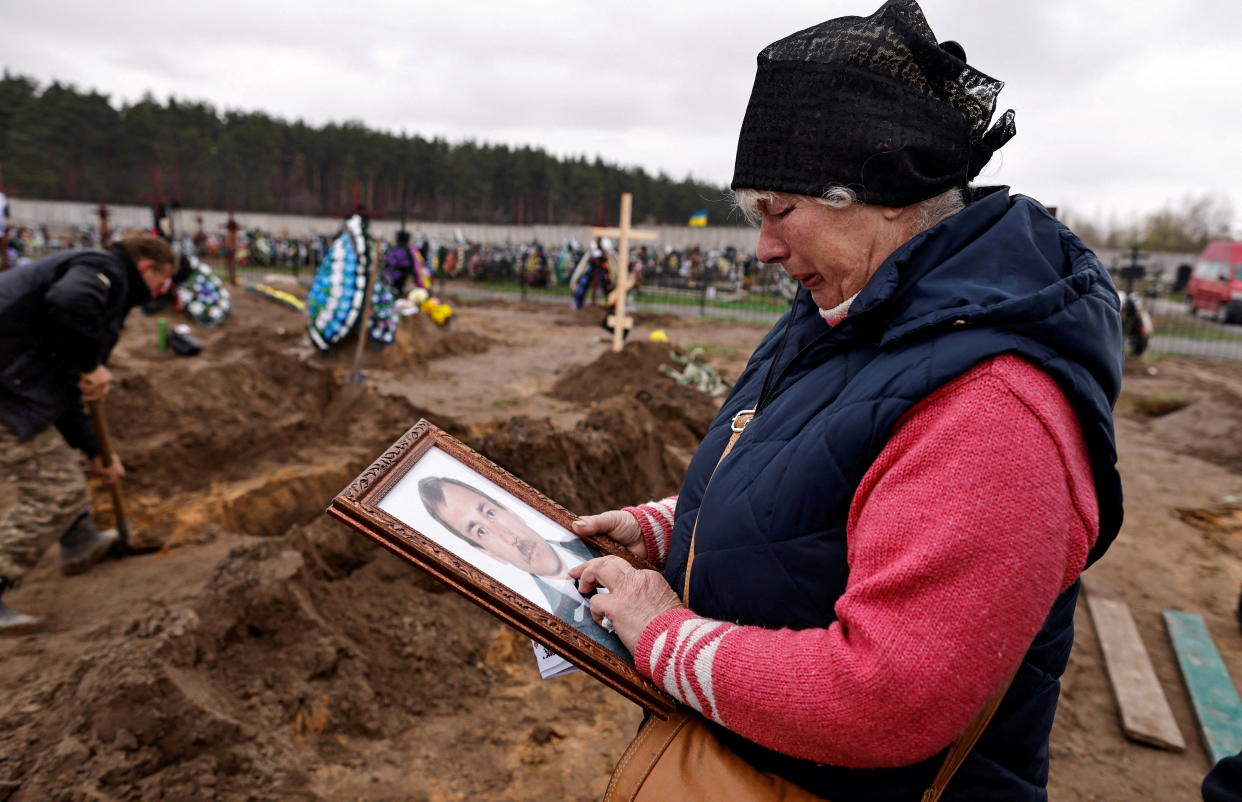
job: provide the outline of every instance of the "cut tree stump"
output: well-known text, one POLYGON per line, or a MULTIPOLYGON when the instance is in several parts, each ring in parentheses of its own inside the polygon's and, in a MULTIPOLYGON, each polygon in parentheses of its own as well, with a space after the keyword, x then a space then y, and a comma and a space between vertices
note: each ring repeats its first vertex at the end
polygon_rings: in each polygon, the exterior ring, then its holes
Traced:
POLYGON ((1206 750, 1213 765, 1223 758, 1242 752, 1242 704, 1231 678, 1201 616, 1197 614, 1166 610, 1163 615, 1199 724, 1206 750))
POLYGON ((1125 602, 1103 595, 1100 584, 1092 584, 1087 587, 1088 606, 1101 645, 1111 685, 1118 705, 1123 732, 1129 739, 1161 748, 1182 752, 1186 745, 1129 608, 1125 602))

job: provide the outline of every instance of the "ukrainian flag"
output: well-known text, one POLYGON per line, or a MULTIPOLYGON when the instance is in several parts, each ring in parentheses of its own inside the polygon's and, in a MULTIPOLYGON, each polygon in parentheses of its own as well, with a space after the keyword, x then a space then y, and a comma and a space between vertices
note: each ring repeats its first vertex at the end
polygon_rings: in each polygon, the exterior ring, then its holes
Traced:
POLYGON ((689 219, 688 226, 693 227, 706 227, 708 220, 708 211, 704 209, 693 213, 689 219))

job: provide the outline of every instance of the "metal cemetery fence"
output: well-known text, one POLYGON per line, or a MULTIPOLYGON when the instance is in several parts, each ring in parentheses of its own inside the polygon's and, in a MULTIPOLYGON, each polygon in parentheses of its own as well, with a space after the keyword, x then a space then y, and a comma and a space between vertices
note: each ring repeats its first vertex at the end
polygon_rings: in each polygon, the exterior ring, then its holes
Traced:
MULTIPOLYGON (((779 266, 756 263, 746 267, 707 267, 696 273, 661 271, 645 272, 629 299, 629 307, 637 312, 684 315, 771 324, 788 308, 796 287, 779 266)), ((1193 310, 1184 292, 1156 279, 1136 282, 1129 293, 1122 291, 1124 350, 1154 359, 1166 354, 1242 360, 1242 317, 1229 314, 1226 308, 1211 312, 1193 310)), ((436 291, 469 299, 491 297, 518 299, 570 306, 572 293, 568 284, 523 282, 516 270, 506 274, 496 274, 482 280, 436 277, 436 291)), ((585 303, 604 304, 606 295, 600 287, 586 294, 585 303)))
MULTIPOLYGON (((731 263, 714 265, 697 265, 689 269, 643 270, 627 304, 632 311, 771 323, 778 319, 788 308, 796 286, 777 265, 739 265, 731 263)), ((574 288, 567 282, 527 280, 515 271, 497 271, 486 277, 474 279, 439 275, 436 279, 435 291, 468 299, 488 297, 499 297, 572 306, 574 288)), ((599 281, 586 287, 582 300, 584 305, 601 306, 605 304, 607 293, 599 281)))

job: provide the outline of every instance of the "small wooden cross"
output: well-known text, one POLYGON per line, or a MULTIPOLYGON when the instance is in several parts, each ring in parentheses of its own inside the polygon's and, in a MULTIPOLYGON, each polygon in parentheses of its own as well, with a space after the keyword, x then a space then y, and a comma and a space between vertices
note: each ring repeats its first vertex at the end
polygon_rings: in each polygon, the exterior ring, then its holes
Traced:
POLYGON ((99 221, 100 249, 107 249, 111 236, 111 232, 109 222, 110 212, 102 198, 98 203, 96 211, 99 221))
POLYGON ((225 226, 226 235, 225 253, 229 284, 235 286, 239 284, 236 269, 236 255, 238 239, 238 231, 241 227, 234 217, 234 212, 230 208, 225 226))
POLYGON ((622 193, 619 228, 592 228, 592 237, 615 236, 619 241, 619 265, 617 271, 616 289, 608 296, 608 301, 612 304, 615 295, 615 312, 607 318, 607 323, 613 330, 613 352, 620 352, 623 347, 625 333, 634 327, 634 319, 626 314, 626 299, 628 291, 634 284, 628 273, 629 239, 644 240, 657 240, 659 236, 655 232, 631 229, 632 193, 622 193))
MULTIPOLYGON (((356 214, 366 219, 373 219, 385 217, 385 213, 368 208, 368 205, 363 203, 361 198, 362 192, 362 182, 358 179, 354 179, 351 184, 352 208, 347 210, 338 210, 336 215, 347 219, 356 214)), ((369 194, 373 194, 373 182, 369 189, 369 194)))

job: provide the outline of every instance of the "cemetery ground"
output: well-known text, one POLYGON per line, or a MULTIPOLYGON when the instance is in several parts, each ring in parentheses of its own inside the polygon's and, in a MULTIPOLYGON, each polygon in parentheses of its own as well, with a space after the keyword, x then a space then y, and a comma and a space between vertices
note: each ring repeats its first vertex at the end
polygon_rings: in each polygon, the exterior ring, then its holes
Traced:
MULTIPOLYGON (((180 358, 155 350, 156 320, 134 313, 112 363, 117 381, 107 403, 115 442, 129 470, 125 485, 135 545, 161 547, 154 553, 105 562, 80 577, 61 577, 50 552, 11 596, 13 606, 48 619, 47 631, 0 641, 0 800, 420 800, 594 800, 639 720, 638 708, 583 674, 540 681, 529 642, 454 593, 321 514, 330 499, 418 418, 425 416, 575 512, 591 512, 674 493, 689 455, 718 403, 659 374, 669 348, 647 340, 652 328, 663 328, 677 347, 704 346, 706 358, 729 379, 737 376, 763 327, 642 315, 624 353, 609 354, 600 311, 493 301, 456 304, 456 321, 445 330, 417 317, 403 323, 397 344, 367 355, 366 391, 343 412, 332 408, 354 349, 326 359, 309 349, 299 313, 237 291, 233 318, 221 330, 196 330, 206 348, 200 357, 180 358)), ((1052 741, 1051 797, 1056 800, 1194 800, 1208 762, 1160 615, 1166 608, 1202 613, 1234 678, 1242 680, 1242 636, 1233 617, 1242 569, 1242 363, 1170 357, 1129 366, 1116 426, 1127 499, 1125 527, 1109 554, 1090 571, 1130 605, 1188 748, 1179 754, 1125 740, 1094 628, 1083 603, 1052 741)), ((110 523, 110 496, 95 487, 97 519, 110 523)), ((13 491, 0 476, 0 509, 14 502, 13 491)))

